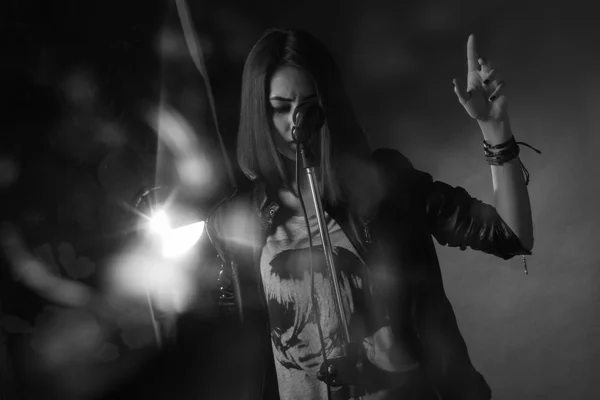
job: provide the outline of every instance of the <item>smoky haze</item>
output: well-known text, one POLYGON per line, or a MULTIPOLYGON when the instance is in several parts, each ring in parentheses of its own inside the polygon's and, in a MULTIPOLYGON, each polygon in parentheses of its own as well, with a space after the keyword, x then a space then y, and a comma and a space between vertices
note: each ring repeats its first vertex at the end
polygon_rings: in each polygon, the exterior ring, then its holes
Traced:
MULTIPOLYGON (((203 51, 216 102, 218 121, 229 156, 234 160, 241 72, 245 56, 264 29, 273 26, 302 27, 326 42, 338 61, 359 119, 375 147, 393 147, 405 153, 416 167, 432 174, 435 179, 466 188, 471 195, 493 205, 492 175, 483 157, 480 131, 458 102, 450 82, 456 77, 464 79, 466 71, 466 40, 470 32, 476 34, 478 53, 495 63, 505 82, 514 137, 542 151, 541 156, 521 145, 521 159, 530 174, 529 192, 532 206, 535 243, 532 256, 526 258, 530 275, 523 274, 523 262, 519 257, 506 261, 471 250, 437 247, 446 288, 474 364, 491 386, 494 399, 600 399, 600 283, 599 186, 600 78, 597 65, 600 60, 600 21, 583 1, 566 3, 511 1, 494 4, 472 1, 409 1, 329 2, 310 0, 291 4, 267 2, 252 6, 239 2, 190 2, 191 13, 203 51)), ((30 249, 64 277, 95 288, 102 285, 93 275, 120 246, 123 232, 131 222, 131 212, 114 202, 115 198, 131 200, 141 182, 151 186, 155 170, 156 136, 145 119, 145 105, 167 98, 196 131, 205 148, 218 155, 218 143, 203 82, 190 60, 179 61, 177 54, 187 54, 176 37, 164 34, 169 7, 163 2, 96 2, 85 6, 75 2, 11 6, 5 73, 10 115, 0 151, 0 188, 4 196, 2 219, 18 223, 30 249)), ((40 315, 52 314, 43 301, 3 267, 0 282, 0 385, 7 399, 36 398, 25 386, 47 381, 42 374, 24 379, 30 363, 14 359, 21 354, 38 357, 15 350, 36 335, 40 315)), ((123 355, 152 344, 151 334, 135 346, 125 339, 104 352, 123 355)), ((228 188, 218 187, 204 202, 209 205, 228 188)), ((223 160, 214 160, 221 180, 226 180, 223 160)))

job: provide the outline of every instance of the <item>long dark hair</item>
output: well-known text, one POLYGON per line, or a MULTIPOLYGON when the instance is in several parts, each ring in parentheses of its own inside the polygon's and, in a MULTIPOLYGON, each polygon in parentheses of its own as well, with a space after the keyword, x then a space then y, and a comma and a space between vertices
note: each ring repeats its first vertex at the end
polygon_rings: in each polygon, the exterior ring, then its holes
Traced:
POLYGON ((292 66, 302 69, 312 78, 321 107, 325 110, 327 120, 321 131, 321 168, 326 200, 333 204, 338 203, 346 197, 345 185, 339 174, 341 159, 367 159, 370 155, 370 148, 365 134, 357 122, 351 105, 343 87, 340 71, 332 56, 324 44, 307 32, 294 29, 274 29, 265 32, 251 50, 246 60, 243 72, 241 98, 241 111, 238 134, 237 149, 238 162, 243 172, 250 180, 263 182, 272 187, 287 187, 286 171, 278 153, 271 135, 271 127, 268 98, 271 78, 276 69, 282 66, 292 66))

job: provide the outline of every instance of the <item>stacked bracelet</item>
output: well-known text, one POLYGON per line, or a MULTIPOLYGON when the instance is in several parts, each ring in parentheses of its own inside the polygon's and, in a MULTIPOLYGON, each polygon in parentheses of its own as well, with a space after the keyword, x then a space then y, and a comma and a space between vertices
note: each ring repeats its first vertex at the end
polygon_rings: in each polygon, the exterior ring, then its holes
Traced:
MULTIPOLYGON (((516 142, 513 135, 511 138, 505 142, 496 145, 492 145, 485 140, 483 140, 484 153, 486 161, 490 165, 494 165, 499 166, 518 157, 520 153, 520 144, 525 145, 540 154, 542 152, 523 142, 516 142)), ((521 161, 519 160, 525 179, 526 186, 529 182, 529 173, 521 161)))
POLYGON ((520 149, 516 142, 513 136, 508 141, 494 146, 490 144, 484 140, 483 142, 484 152, 486 160, 489 165, 495 165, 499 166, 513 159, 518 157, 520 149))

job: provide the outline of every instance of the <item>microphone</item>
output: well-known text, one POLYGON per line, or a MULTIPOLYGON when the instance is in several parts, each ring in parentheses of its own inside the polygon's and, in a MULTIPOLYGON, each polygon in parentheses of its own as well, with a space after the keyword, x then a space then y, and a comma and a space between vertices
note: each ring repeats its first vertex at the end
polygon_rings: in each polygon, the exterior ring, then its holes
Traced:
POLYGON ((306 144, 317 131, 322 127, 325 121, 325 114, 323 109, 315 102, 305 102, 298 105, 294 111, 293 118, 292 137, 296 144, 306 144))

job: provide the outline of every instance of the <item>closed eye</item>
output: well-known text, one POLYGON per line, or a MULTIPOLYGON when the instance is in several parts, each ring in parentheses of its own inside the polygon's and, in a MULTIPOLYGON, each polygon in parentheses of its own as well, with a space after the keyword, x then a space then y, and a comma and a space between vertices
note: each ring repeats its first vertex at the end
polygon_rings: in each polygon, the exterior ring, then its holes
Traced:
POLYGON ((291 108, 291 106, 289 105, 282 105, 284 106, 273 107, 273 111, 277 114, 284 114, 290 112, 291 108))

